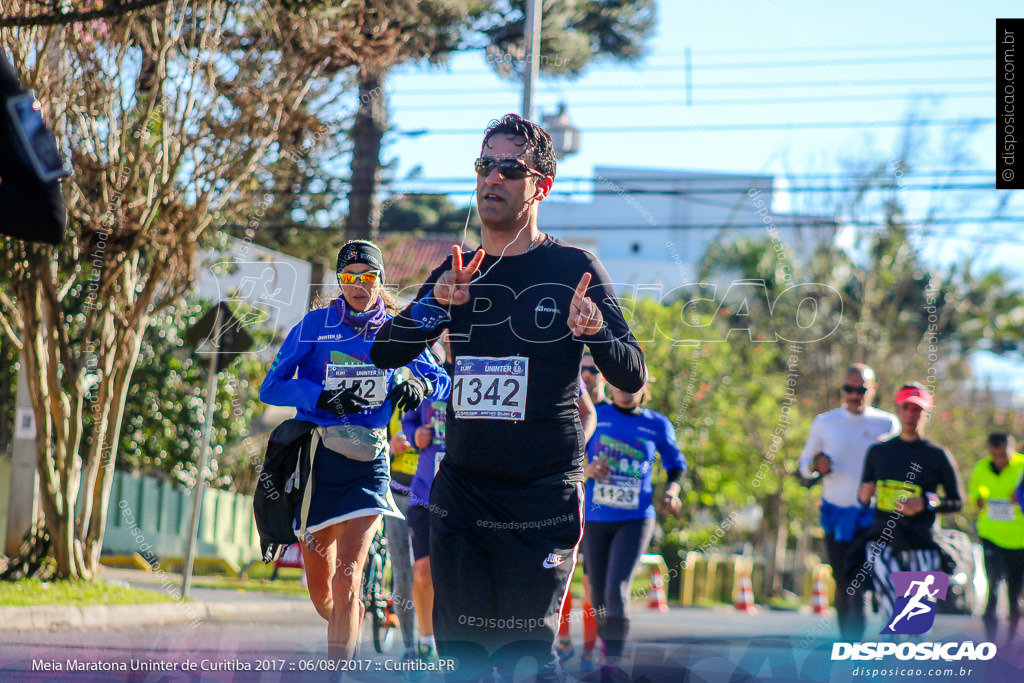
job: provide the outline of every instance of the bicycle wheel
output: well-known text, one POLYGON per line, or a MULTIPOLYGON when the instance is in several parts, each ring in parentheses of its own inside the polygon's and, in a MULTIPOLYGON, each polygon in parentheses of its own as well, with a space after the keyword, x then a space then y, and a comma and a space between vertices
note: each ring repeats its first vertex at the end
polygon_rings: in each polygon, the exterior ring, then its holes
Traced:
POLYGON ((393 588, 393 579, 389 558, 384 550, 385 555, 377 551, 372 558, 372 566, 373 582, 371 590, 372 631, 374 647, 376 651, 383 654, 389 652, 395 640, 395 635, 398 630, 390 618, 390 610, 388 604, 388 595, 393 588))

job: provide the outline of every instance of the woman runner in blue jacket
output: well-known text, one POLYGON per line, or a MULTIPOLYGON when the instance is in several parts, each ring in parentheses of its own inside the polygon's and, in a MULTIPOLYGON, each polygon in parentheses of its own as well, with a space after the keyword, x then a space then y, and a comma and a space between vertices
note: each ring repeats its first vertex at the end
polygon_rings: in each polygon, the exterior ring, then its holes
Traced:
MULTIPOLYGON (((451 384, 449 377, 426 351, 406 366, 414 376, 408 381, 395 383, 395 371, 376 368, 369 360, 369 350, 379 329, 392 314, 387 310, 383 258, 378 246, 366 241, 351 241, 340 249, 336 270, 342 294, 327 307, 310 311, 288 334, 261 387, 260 398, 267 404, 297 407, 297 418, 319 424, 322 441, 314 454, 312 481, 313 493, 306 520, 305 535, 300 541, 310 597, 319 614, 328 622, 328 656, 337 659, 354 658, 363 608, 360 598, 363 571, 371 541, 382 515, 401 517, 389 490, 390 472, 386 427, 395 406, 409 411, 425 400, 447 400, 451 384)), ((294 527, 299 536, 301 505, 296 508, 294 527)))
POLYGON ((639 392, 631 393, 612 387, 612 402, 596 406, 597 428, 587 445, 585 500, 585 529, 582 544, 599 635, 604 643, 606 665, 619 665, 629 629, 629 599, 633 574, 652 536, 656 520, 652 476, 655 457, 660 455, 668 480, 663 497, 664 508, 674 513, 680 509, 679 491, 686 462, 677 445, 673 426, 666 416, 643 407, 649 391, 645 385, 639 392))

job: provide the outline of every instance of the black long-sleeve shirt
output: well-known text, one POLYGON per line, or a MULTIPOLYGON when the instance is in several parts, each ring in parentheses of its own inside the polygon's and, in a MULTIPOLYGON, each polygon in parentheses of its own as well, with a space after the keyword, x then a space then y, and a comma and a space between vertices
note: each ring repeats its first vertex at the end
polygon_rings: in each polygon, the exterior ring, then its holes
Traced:
POLYGON ((937 513, 957 512, 962 506, 962 488, 954 461, 950 453, 940 446, 926 439, 907 441, 897 436, 886 441, 873 445, 867 452, 861 479, 863 483, 875 483, 876 510, 874 522, 870 532, 872 537, 880 537, 889 529, 908 547, 928 547, 931 543, 931 532, 937 513), (897 511, 901 496, 908 498, 937 494, 939 486, 943 488, 944 496, 935 508, 927 507, 916 515, 906 516, 897 511))
MULTIPOLYGON (((445 328, 449 329, 455 373, 452 399, 447 410, 446 457, 453 464, 474 474, 517 480, 559 479, 581 482, 585 442, 577 410, 580 365, 584 344, 588 345, 596 363, 610 384, 626 391, 637 391, 647 382, 643 354, 624 319, 606 270, 594 256, 550 237, 531 251, 518 256, 487 256, 469 288, 470 302, 450 309, 451 320, 428 332, 418 327, 410 317, 409 307, 383 326, 371 350, 371 361, 380 368, 404 366, 445 328), (574 291, 584 272, 593 274, 587 294, 601 310, 605 324, 599 334, 576 338, 566 324, 574 291), (499 381, 459 380, 459 366, 467 367, 470 357, 527 359, 525 391, 508 392, 517 385, 514 374, 505 373, 499 381), (517 403, 524 397, 522 419, 470 418, 457 416, 453 403, 495 408, 517 403)), ((417 300, 431 292, 438 277, 451 267, 451 256, 431 274, 417 296, 417 300)), ((489 367, 500 368, 508 365, 493 361, 489 367)))

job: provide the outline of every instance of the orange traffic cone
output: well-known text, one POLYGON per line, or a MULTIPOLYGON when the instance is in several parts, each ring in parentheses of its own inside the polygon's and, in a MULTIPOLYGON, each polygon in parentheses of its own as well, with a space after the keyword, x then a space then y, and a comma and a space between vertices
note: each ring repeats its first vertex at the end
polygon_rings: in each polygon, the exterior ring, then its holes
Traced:
POLYGON ((737 577, 735 593, 735 608, 739 611, 743 611, 749 614, 756 613, 753 594, 751 575, 749 567, 744 563, 737 562, 737 577))
POLYGON ((386 613, 386 622, 387 628, 396 628, 400 627, 400 623, 398 615, 393 610, 393 599, 388 599, 386 603, 387 604, 386 613))
POLYGON ((659 566, 654 565, 651 572, 650 585, 648 593, 648 607, 663 612, 668 612, 669 610, 667 603, 662 574, 659 566))
POLYGON ((817 567, 814 573, 814 578, 811 599, 812 612, 815 614, 826 614, 828 610, 827 588, 822 569, 822 567, 817 567))

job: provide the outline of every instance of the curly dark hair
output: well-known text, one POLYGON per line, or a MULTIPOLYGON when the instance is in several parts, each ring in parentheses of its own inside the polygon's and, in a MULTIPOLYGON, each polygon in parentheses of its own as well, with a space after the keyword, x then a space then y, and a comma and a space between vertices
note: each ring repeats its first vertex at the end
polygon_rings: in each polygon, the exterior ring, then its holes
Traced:
POLYGON ((537 124, 510 112, 499 119, 492 120, 485 131, 482 146, 486 146, 490 138, 497 134, 508 135, 523 139, 523 145, 532 158, 534 168, 545 175, 554 177, 556 173, 556 160, 552 140, 549 134, 537 124))

